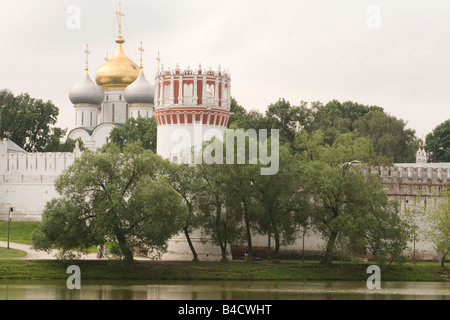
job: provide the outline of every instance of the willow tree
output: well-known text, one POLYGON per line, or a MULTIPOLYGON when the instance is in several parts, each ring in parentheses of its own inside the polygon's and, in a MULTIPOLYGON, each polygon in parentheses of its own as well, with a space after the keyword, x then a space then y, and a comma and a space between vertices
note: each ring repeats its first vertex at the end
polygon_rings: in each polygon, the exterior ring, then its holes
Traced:
POLYGON ((444 267, 445 266, 445 262, 450 253, 450 190, 448 187, 443 196, 444 200, 441 202, 435 201, 436 205, 430 209, 427 218, 427 230, 426 235, 429 240, 433 243, 436 250, 442 254, 441 266, 444 267))
POLYGON ((305 188, 311 195, 311 222, 314 229, 322 236, 326 243, 325 253, 321 263, 330 264, 340 248, 342 252, 358 254, 369 247, 376 248, 378 254, 392 248, 385 248, 380 241, 398 242, 406 246, 406 242, 396 230, 402 230, 401 225, 397 228, 383 228, 379 227, 387 217, 391 217, 390 221, 395 223, 401 220, 395 218, 398 214, 382 188, 379 176, 370 174, 366 175, 360 169, 359 164, 372 161, 374 153, 371 141, 367 138, 359 137, 354 133, 350 133, 339 135, 331 146, 324 143, 320 132, 314 134, 302 133, 297 142, 303 151, 303 158, 305 188), (316 146, 307 144, 310 140, 315 142, 316 146))
POLYGON ((133 248, 139 246, 158 251, 164 251, 167 246, 167 240, 180 231, 180 219, 185 209, 180 196, 169 184, 159 170, 164 167, 164 161, 150 150, 145 150, 138 144, 132 144, 124 147, 122 152, 116 145, 112 144, 97 152, 85 151, 81 157, 75 161, 73 165, 56 180, 55 187, 60 196, 48 203, 43 213, 43 224, 32 236, 34 246, 41 250, 48 250, 53 247, 59 248, 63 251, 82 250, 109 240, 117 244, 117 252, 128 262, 133 262, 133 248))

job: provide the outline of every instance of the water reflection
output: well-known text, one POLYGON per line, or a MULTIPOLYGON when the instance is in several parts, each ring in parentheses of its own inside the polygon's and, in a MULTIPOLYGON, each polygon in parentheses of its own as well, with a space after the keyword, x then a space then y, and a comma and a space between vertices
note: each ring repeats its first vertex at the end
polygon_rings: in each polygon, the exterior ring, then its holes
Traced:
POLYGON ((279 281, 250 281, 246 282, 228 281, 201 281, 181 282, 171 281, 151 282, 123 281, 82 281, 80 290, 67 290, 65 280, 55 281, 27 280, 6 280, 0 282, 0 300, 304 300, 363 300, 382 300, 439 299, 450 300, 450 283, 446 282, 433 283, 415 282, 383 282, 381 290, 370 290, 366 288, 365 282, 343 282, 333 281, 311 282, 279 281))

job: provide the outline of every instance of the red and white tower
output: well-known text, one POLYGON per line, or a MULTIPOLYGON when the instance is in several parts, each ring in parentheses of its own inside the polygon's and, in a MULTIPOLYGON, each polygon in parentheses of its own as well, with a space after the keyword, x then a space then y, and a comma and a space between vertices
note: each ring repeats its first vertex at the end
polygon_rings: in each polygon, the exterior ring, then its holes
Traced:
POLYGON ((222 137, 228 125, 231 100, 230 75, 219 67, 218 71, 208 70, 203 70, 201 66, 195 71, 188 68, 182 71, 177 64, 176 70, 158 70, 155 81, 155 94, 154 101, 156 122, 158 127, 157 136, 157 153, 163 157, 173 162, 179 162, 183 152, 189 151, 182 147, 199 147, 203 141, 208 141, 214 136, 222 137))

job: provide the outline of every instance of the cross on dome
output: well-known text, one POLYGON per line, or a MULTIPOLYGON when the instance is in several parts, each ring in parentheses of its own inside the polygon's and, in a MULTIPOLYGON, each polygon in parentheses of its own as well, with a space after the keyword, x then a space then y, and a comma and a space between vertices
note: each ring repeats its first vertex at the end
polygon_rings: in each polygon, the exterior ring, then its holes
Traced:
POLYGON ((119 35, 122 36, 122 21, 125 15, 124 14, 122 11, 121 7, 121 3, 119 3, 119 10, 117 11, 116 12, 118 18, 119 30, 119 35))
POLYGON ((160 64, 161 60, 160 56, 160 52, 158 52, 158 55, 156 59, 158 64, 158 72, 160 69, 160 64))
POLYGON ((86 56, 86 69, 85 69, 87 73, 89 70, 89 55, 90 53, 88 44, 86 44, 86 48, 84 52, 85 52, 86 56))
POLYGON ((138 49, 140 52, 140 67, 142 70, 143 66, 143 55, 144 51, 143 47, 143 43, 141 40, 141 45, 138 49))

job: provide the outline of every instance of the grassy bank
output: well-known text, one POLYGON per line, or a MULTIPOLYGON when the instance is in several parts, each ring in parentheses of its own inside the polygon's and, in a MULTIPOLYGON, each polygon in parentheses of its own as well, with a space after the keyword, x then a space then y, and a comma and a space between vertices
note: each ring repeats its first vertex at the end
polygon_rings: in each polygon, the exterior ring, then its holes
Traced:
MULTIPOLYGON (((31 245, 31 234, 40 224, 40 222, 22 222, 12 221, 10 224, 10 242, 21 243, 31 245)), ((0 241, 7 241, 8 237, 8 221, 0 221, 0 241)))
MULTIPOLYGON (((126 265, 119 261, 63 261, 59 260, 43 261, 0 260, 0 279, 67 279, 68 275, 66 271, 69 265, 74 264, 80 267, 83 279, 169 280, 281 280, 314 281, 332 280, 341 281, 366 281, 369 276, 366 271, 369 264, 362 263, 354 264, 337 264, 330 267, 321 265, 316 262, 303 263, 296 261, 283 261, 278 263, 262 262, 247 263, 234 261, 226 263, 214 262, 202 262, 198 263, 186 262, 136 262, 132 265, 126 265)), ((450 270, 441 268, 438 264, 430 263, 422 263, 415 265, 391 266, 383 266, 381 274, 383 281, 448 281, 450 277, 450 270)))
POLYGON ((11 249, 0 247, 0 259, 1 259, 22 258, 27 256, 27 252, 21 250, 15 249, 9 248, 11 249))
MULTIPOLYGON (((83 279, 100 279, 159 280, 285 280, 308 281, 337 280, 348 281, 366 281, 369 276, 366 272, 367 268, 371 263, 337 263, 330 267, 321 265, 316 261, 311 261, 304 263, 292 260, 276 262, 277 263, 263 261, 250 263, 235 261, 226 263, 214 262, 202 262, 198 263, 186 262, 137 262, 133 265, 126 265, 119 261, 109 261, 105 260, 97 261, 67 261, 53 260, 49 261, 21 260, 9 260, 4 258, 20 257, 23 253, 10 251, 4 252, 0 251, 0 266, 0 279, 67 279, 68 275, 66 271, 69 265, 74 264, 80 267, 83 279)), ((450 281, 450 268, 442 269, 438 263, 418 263, 414 265, 410 264, 389 266, 382 267, 382 281, 450 281)), ((12 222, 10 226, 10 241, 27 244, 31 244, 30 236, 33 230, 38 227, 39 222, 12 222)), ((0 240, 7 241, 7 221, 0 221, 0 240)))

